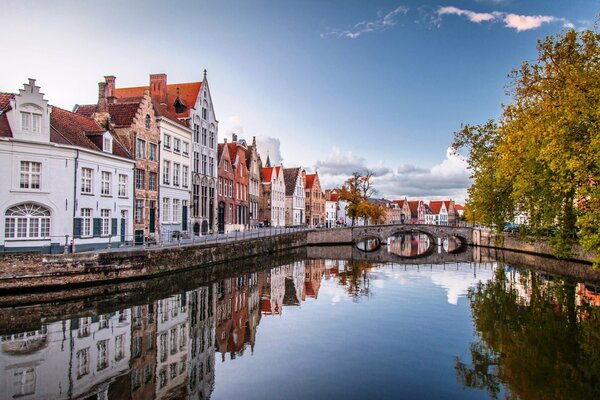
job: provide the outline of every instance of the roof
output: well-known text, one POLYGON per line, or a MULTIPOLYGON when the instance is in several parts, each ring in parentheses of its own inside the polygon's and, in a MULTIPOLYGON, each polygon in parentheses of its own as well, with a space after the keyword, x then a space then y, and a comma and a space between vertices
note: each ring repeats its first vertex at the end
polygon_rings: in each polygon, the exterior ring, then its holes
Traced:
POLYGON ((443 203, 443 201, 431 201, 430 200, 429 207, 434 214, 439 214, 443 203))
POLYGON ((93 104, 91 105, 76 105, 75 109, 74 110, 75 113, 89 117, 93 117, 91 116, 96 112, 97 108, 97 104, 93 104))
POLYGON ((270 183, 272 179, 273 167, 263 167, 262 170, 262 181, 266 183, 270 183))
POLYGON ((137 101, 134 101, 111 103, 108 104, 108 111, 111 118, 111 122, 115 124, 115 126, 128 126, 132 124, 135 117, 139 108, 140 108, 141 98, 137 101))
POLYGON ((317 174, 315 173, 313 174, 306 174, 305 177, 305 188, 307 189, 311 189, 314 184, 317 174))
POLYGON ((411 212, 411 216, 416 217, 417 217, 418 213, 418 209, 420 202, 421 201, 409 201, 409 207, 411 212))
POLYGON ((300 173, 300 168, 285 168, 283 169, 285 188, 286 188, 285 193, 286 196, 293 196, 295 190, 297 178, 300 173))
POLYGON ((175 113, 169 110, 168 107, 153 100, 153 105, 156 112, 158 116, 166 118, 178 124, 183 126, 188 127, 188 124, 183 120, 179 119, 178 115, 175 113))
POLYGON ((218 143, 217 152, 217 162, 219 163, 221 159, 223 152, 224 147, 224 143, 218 143))
POLYGON ((228 143, 227 146, 228 149, 231 162, 233 165, 236 161, 237 155, 237 144, 235 143, 228 143))
MULTIPOLYGON (((187 83, 183 83, 167 84, 167 95, 166 104, 167 110, 176 116, 176 118, 185 118, 189 117, 189 110, 194 107, 203 83, 204 82, 191 82, 187 83), (178 96, 180 100, 186 107, 184 112, 177 114, 174 105, 178 96)), ((144 95, 144 91, 149 90, 149 86, 138 86, 140 87, 118 88, 115 89, 115 96, 120 99, 135 97, 140 97, 144 95)))
MULTIPOLYGON (((95 142, 91 137, 102 135, 105 131, 94 119, 53 106, 50 116, 50 123, 51 127, 50 138, 51 142, 62 144, 67 144, 98 151, 102 151, 102 141, 95 142)), ((113 154, 127 158, 131 158, 131 156, 119 142, 113 136, 113 154)))
POLYGON ((395 202, 401 209, 404 205, 405 201, 403 200, 393 200, 394 204, 395 202))
POLYGON ((460 211, 460 210, 464 210, 464 206, 460 204, 455 204, 455 210, 460 211))
POLYGON ((10 128, 6 114, 6 112, 11 110, 10 101, 14 98, 14 94, 10 93, 6 93, 0 92, 0 137, 12 137, 12 132, 10 128))
POLYGON ((334 193, 333 191, 329 193, 329 201, 331 201, 335 202, 339 201, 339 195, 337 191, 335 192, 334 193))

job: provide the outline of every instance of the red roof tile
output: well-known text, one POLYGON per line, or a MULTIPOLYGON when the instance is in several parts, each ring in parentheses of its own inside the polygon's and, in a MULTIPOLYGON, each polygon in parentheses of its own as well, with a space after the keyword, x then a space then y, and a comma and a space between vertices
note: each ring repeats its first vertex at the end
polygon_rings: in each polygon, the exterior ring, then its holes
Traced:
POLYGON ((270 183, 272 179, 273 167, 263 167, 262 170, 262 181, 268 183, 270 183))
POLYGON ((115 124, 115 126, 128 126, 132 124, 135 117, 140 107, 141 99, 140 101, 130 102, 123 102, 112 103, 108 104, 108 111, 111 118, 111 122, 115 124))
POLYGON ((188 126, 185 121, 180 120, 178 116, 173 112, 170 111, 166 106, 162 104, 158 104, 157 102, 153 101, 154 109, 157 111, 158 115, 168 119, 183 126, 188 127, 188 126))
POLYGON ((236 161, 237 155, 237 144, 235 143, 228 143, 227 146, 228 149, 231 162, 233 165, 236 161))
POLYGON ((409 207, 411 211, 411 213, 417 213, 420 201, 409 201, 409 207))
MULTIPOLYGON (((178 117, 183 118, 189 117, 189 110, 194 107, 199 93, 202 86, 202 82, 192 82, 188 83, 167 84, 167 99, 166 101, 167 109, 178 117), (187 107, 183 113, 177 114, 174 105, 176 99, 178 95, 180 99, 187 107)), ((149 90, 149 86, 138 86, 140 87, 118 88, 115 89, 115 94, 117 98, 122 98, 139 97, 144 95, 144 91, 149 90)))
POLYGON ((315 179, 317 175, 316 173, 312 174, 306 174, 305 179, 305 188, 307 189, 311 189, 315 181, 315 179))
POLYGON ((460 210, 464 210, 464 206, 460 204, 455 204, 455 210, 460 211, 460 210))
POLYGON ((97 109, 97 105, 95 104, 91 104, 93 105, 77 105, 75 108, 74 112, 78 114, 90 117, 95 113, 97 109))
POLYGON ((404 200, 393 200, 394 204, 395 202, 401 209, 404 205, 404 200))
POLYGON ((430 201, 429 206, 429 207, 433 213, 434 214, 439 214, 443 203, 445 203, 442 201, 430 201))
POLYGON ((0 92, 0 137, 12 137, 12 132, 5 113, 11 109, 10 100, 14 98, 14 94, 10 93, 4 93, 0 92))

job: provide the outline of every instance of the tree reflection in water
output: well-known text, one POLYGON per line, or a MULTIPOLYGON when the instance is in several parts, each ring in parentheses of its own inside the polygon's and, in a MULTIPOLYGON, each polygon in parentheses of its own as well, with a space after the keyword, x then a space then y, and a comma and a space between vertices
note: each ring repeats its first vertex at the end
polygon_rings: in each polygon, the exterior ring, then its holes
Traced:
POLYGON ((538 399, 563 399, 567 398, 590 399, 600 395, 600 311, 598 307, 598 291, 592 287, 539 273, 512 270, 509 266, 497 270, 494 279, 486 283, 481 283, 469 292, 469 296, 474 324, 479 340, 470 345, 471 360, 469 365, 457 357, 454 363, 458 380, 467 388, 486 389, 492 398, 498 398, 501 383, 507 388, 507 398, 538 399))
POLYGON ((354 301, 358 301, 362 297, 368 297, 371 295, 369 281, 369 272, 374 267, 373 263, 353 260, 347 262, 345 270, 339 272, 339 284, 345 288, 347 293, 354 301))

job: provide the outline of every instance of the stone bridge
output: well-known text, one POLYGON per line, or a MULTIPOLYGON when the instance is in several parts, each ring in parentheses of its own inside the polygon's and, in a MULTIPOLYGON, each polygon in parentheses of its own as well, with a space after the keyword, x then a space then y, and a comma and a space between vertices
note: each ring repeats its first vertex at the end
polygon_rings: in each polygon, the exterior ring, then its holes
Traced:
POLYGON ((453 237, 458 238, 462 245, 473 245, 473 228, 469 227, 464 227, 420 224, 396 224, 392 225, 376 225, 352 227, 352 237, 354 244, 365 239, 375 237, 384 242, 391 236, 403 233, 419 233, 424 234, 430 237, 432 243, 438 243, 438 239, 445 239, 453 237))

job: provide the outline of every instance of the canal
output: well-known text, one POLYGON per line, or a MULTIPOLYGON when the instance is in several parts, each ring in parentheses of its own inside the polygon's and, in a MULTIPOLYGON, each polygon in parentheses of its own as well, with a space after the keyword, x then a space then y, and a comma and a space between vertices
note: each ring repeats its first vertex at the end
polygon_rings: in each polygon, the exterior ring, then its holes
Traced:
MULTIPOLYGON (((468 248, 459 261, 453 255, 458 247, 455 243, 431 244, 426 237, 407 235, 381 243, 382 250, 398 258, 394 262, 363 259, 342 259, 335 254, 348 254, 347 249, 328 247, 315 250, 299 249, 266 258, 254 258, 226 265, 217 265, 166 277, 54 292, 13 294, 0 297, 0 399, 209 399, 302 399, 313 398, 468 399, 503 398, 539 399, 596 398, 600 393, 600 287, 598 283, 568 278, 474 255, 468 248), (441 254, 432 264, 420 255, 441 254), (445 253, 451 261, 440 261, 445 253)), ((548 261, 539 257, 540 266, 548 261)))

